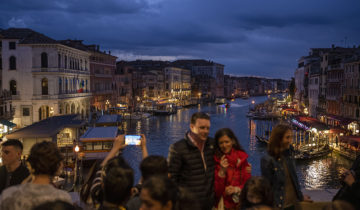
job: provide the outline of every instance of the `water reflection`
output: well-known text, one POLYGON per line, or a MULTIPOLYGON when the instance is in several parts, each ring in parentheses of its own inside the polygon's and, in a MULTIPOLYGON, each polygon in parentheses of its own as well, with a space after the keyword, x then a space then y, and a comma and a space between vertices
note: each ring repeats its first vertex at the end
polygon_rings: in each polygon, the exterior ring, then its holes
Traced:
MULTIPOLYGON (((200 105, 190 108, 179 109, 177 114, 169 116, 155 116, 139 121, 126 121, 123 126, 126 133, 142 133, 146 135, 149 154, 161 155, 167 157, 169 145, 183 138, 185 132, 189 130, 190 116, 197 111, 202 111, 210 114, 211 122, 210 136, 213 136, 218 129, 226 127, 232 129, 238 138, 240 143, 249 155, 249 161, 252 165, 252 175, 261 175, 260 168, 260 159, 266 152, 266 146, 259 145, 255 137, 257 132, 261 131, 271 130, 275 122, 265 122, 249 120, 246 116, 252 101, 254 97, 246 100, 238 99, 230 103, 230 108, 226 109, 215 105, 200 105)), ((305 162, 297 162, 297 171, 300 182, 303 187, 310 189, 315 189, 336 188, 340 186, 340 171, 351 166, 351 162, 339 156, 333 154, 332 156, 305 162)), ((140 179, 139 164, 142 157, 140 148, 133 146, 128 146, 123 154, 135 171, 135 181, 140 179)), ((256 97, 256 103, 260 103, 268 99, 266 97, 256 97)), ((308 138, 301 134, 302 141, 308 138)), ((301 135, 298 133, 298 141, 301 135)))

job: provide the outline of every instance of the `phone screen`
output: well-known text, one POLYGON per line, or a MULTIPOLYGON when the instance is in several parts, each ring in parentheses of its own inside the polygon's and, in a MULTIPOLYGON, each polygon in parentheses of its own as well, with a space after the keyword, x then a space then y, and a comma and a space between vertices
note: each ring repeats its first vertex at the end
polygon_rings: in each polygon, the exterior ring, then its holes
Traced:
POLYGON ((125 135, 125 144, 128 145, 140 145, 141 141, 140 142, 141 136, 139 135, 125 135))

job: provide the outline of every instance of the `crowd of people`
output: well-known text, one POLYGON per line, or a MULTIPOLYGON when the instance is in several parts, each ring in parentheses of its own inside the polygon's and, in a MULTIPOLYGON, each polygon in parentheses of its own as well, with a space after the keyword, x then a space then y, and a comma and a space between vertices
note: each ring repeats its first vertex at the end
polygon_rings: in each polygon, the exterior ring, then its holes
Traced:
MULTIPOLYGON (((139 183, 134 186, 134 174, 133 170, 122 156, 122 150, 126 147, 124 135, 120 135, 115 139, 111 150, 102 162, 92 167, 81 191, 82 202, 88 204, 89 208, 105 210, 125 209, 132 210, 185 210, 189 209, 212 210, 255 209, 301 209, 300 202, 312 202, 311 198, 301 192, 299 181, 297 177, 293 156, 292 140, 292 128, 286 124, 278 124, 272 131, 269 141, 267 152, 261 159, 261 176, 251 176, 251 166, 247 160, 248 156, 232 130, 228 128, 222 128, 217 131, 214 138, 209 137, 210 125, 210 117, 207 113, 197 112, 191 116, 190 128, 183 138, 170 146, 167 158, 156 155, 148 155, 145 135, 141 135, 141 145, 143 159, 140 165, 141 179, 139 183)), ((31 149, 25 165, 21 162, 21 157, 23 146, 19 140, 11 139, 1 143, 1 153, 3 164, 0 168, 0 210, 16 209, 82 209, 74 204, 68 192, 56 188, 52 182, 54 177, 59 174, 63 166, 63 157, 55 143, 46 141, 35 144, 31 149)), ((354 163, 353 167, 344 173, 344 185, 339 191, 332 202, 322 209, 360 209, 359 179, 360 175, 360 157, 354 163)))

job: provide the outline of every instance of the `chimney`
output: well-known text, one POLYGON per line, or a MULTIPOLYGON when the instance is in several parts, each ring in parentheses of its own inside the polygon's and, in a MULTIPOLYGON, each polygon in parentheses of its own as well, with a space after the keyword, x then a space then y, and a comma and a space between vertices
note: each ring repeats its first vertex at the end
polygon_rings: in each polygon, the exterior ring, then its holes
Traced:
POLYGON ((334 43, 333 45, 332 43, 332 49, 336 48, 335 47, 334 43))
POLYGON ((99 51, 99 45, 96 45, 96 51, 99 51))
POLYGON ((108 54, 111 55, 111 51, 109 49, 108 54))

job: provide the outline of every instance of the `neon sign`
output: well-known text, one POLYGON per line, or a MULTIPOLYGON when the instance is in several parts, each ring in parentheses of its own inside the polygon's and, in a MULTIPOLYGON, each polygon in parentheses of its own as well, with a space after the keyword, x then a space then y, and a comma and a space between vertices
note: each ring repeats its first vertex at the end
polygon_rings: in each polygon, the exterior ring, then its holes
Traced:
POLYGON ((306 130, 310 130, 310 128, 302 123, 298 121, 295 119, 291 119, 291 122, 298 126, 298 127, 302 128, 306 130))

